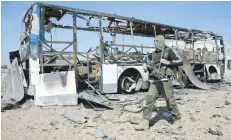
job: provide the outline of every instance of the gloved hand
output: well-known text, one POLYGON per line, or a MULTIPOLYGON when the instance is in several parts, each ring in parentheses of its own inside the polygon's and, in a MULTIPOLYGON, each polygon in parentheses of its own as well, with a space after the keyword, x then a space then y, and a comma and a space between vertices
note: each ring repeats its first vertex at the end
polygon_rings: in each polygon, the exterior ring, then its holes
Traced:
POLYGON ((165 65, 169 65, 171 63, 165 59, 161 59, 160 62, 161 63, 165 65))
POLYGON ((143 68, 146 73, 147 70, 147 64, 145 63, 143 63, 143 68))

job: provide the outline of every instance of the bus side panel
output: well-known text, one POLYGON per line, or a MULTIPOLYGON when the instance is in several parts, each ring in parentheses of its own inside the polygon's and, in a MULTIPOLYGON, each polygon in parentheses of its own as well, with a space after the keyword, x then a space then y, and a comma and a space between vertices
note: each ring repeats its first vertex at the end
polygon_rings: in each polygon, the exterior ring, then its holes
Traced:
POLYGON ((226 55, 225 66, 224 81, 228 82, 226 83, 231 83, 231 44, 229 47, 228 44, 226 49, 225 47, 226 52, 225 53, 226 55))
POLYGON ((39 4, 35 4, 33 7, 32 12, 32 26, 30 40, 31 40, 30 43, 29 61, 30 71, 30 84, 35 85, 39 84, 40 80, 39 71, 40 71, 39 58, 39 50, 40 32, 40 21, 39 23, 40 15, 40 6, 39 4))
POLYGON ((39 56, 39 46, 38 44, 40 40, 40 21, 39 23, 40 19, 40 6, 39 4, 35 4, 33 7, 32 12, 32 25, 31 34, 30 38, 31 36, 30 49, 30 56, 36 58, 40 57, 39 56))
POLYGON ((117 64, 103 64, 103 92, 106 93, 117 93, 117 79, 118 81, 117 77, 118 73, 117 72, 117 64))

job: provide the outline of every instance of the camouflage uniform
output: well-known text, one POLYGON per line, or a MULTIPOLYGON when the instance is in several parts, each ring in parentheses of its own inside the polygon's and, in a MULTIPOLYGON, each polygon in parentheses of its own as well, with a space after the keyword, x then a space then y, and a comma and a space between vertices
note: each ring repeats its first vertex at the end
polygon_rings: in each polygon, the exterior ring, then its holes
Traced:
MULTIPOLYGON (((155 73, 151 72, 151 76, 153 73, 154 77, 154 83, 150 84, 150 86, 145 104, 144 108, 143 109, 143 119, 144 119, 138 127, 136 127, 136 130, 147 130, 149 127, 149 120, 151 119, 152 111, 153 111, 155 107, 156 99, 161 95, 162 95, 167 103, 168 110, 172 113, 173 117, 173 119, 180 119, 181 115, 177 106, 173 93, 173 88, 171 83, 169 80, 165 81, 161 81, 158 77, 155 77, 155 73)), ((168 74, 174 72, 171 70, 175 67, 183 65, 183 61, 179 59, 172 49, 165 46, 163 36, 157 36, 156 39, 160 42, 155 42, 155 47, 157 48, 150 56, 149 54, 149 59, 152 60, 151 65, 153 67, 158 68, 160 64, 161 54, 162 54, 162 50, 164 50, 162 59, 166 59, 169 63, 170 64, 166 65, 161 64, 160 71, 160 73, 164 74, 168 74)))

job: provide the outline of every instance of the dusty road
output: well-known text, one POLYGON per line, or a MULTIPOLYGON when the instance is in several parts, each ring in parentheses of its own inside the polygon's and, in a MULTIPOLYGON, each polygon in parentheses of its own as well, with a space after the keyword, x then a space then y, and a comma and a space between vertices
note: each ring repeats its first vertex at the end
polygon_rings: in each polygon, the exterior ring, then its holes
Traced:
MULTIPOLYGON (((23 108, 18 108, 5 111, 1 113, 1 119, 2 123, 1 127, 2 131, 1 136, 2 140, 78 140, 90 140, 101 139, 114 140, 112 139, 121 140, 178 140, 230 140, 231 138, 231 92, 223 91, 217 91, 213 92, 200 94, 177 95, 179 108, 182 114, 182 120, 177 122, 172 125, 162 119, 155 123, 157 117, 154 118, 149 131, 144 132, 140 131, 135 131, 133 127, 137 124, 130 124, 135 117, 141 117, 141 113, 133 113, 120 110, 95 111, 89 108, 89 109, 82 106, 74 107, 49 107, 23 106, 23 108), (64 117, 65 113, 68 108, 84 111, 87 117, 87 122, 82 124, 75 123, 64 117), (98 138, 95 134, 97 129, 99 136, 100 132, 102 137, 107 136, 107 138, 98 138)), ((160 99, 157 103, 156 107, 162 107, 166 106, 165 102, 160 99)), ((153 116, 157 115, 153 112, 153 116)))

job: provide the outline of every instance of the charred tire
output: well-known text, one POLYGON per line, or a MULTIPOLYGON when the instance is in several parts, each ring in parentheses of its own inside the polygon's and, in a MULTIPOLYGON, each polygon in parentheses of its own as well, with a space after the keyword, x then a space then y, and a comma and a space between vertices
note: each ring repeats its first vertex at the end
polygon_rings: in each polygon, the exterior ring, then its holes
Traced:
POLYGON ((118 92, 121 93, 129 93, 129 94, 133 92, 134 91, 136 87, 134 89, 129 89, 129 88, 135 86, 132 83, 135 81, 137 84, 137 80, 140 78, 142 78, 140 73, 137 69, 131 68, 127 68, 129 69, 124 70, 122 74, 119 76, 118 83, 118 92), (126 91, 127 89, 128 91, 126 91), (130 91, 128 90, 132 90, 130 91))
POLYGON ((119 89, 118 88, 119 92, 126 93, 130 93, 134 90, 129 91, 131 92, 126 91, 132 86, 130 81, 128 80, 128 76, 122 76, 119 80, 118 84, 119 83, 118 87, 119 89))
POLYGON ((125 92, 127 91, 123 89, 121 85, 123 84, 121 83, 125 80, 123 79, 126 79, 126 76, 123 76, 120 78, 118 84, 119 82, 118 88, 119 92, 123 93, 127 93, 129 92, 125 92))

